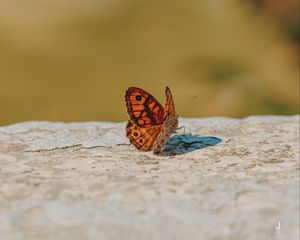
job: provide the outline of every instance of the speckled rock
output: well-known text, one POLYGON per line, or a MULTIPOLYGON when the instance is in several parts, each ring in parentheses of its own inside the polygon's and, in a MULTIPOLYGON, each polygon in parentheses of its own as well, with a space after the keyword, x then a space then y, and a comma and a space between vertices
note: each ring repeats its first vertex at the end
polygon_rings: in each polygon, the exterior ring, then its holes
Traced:
POLYGON ((80 123, 28 122, 0 127, 0 239, 118 239, 180 239, 198 240, 203 239, 299 239, 299 115, 295 116, 255 116, 242 119, 217 118, 191 119, 181 118, 179 125, 186 126, 171 138, 165 151, 160 155, 154 155, 150 152, 140 152, 128 144, 124 131, 125 123, 91 122, 80 123))

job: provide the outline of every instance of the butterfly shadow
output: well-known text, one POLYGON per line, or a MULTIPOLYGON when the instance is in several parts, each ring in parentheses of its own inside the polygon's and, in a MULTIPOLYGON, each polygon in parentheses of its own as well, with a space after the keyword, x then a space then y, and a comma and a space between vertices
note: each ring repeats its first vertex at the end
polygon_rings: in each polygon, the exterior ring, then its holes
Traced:
POLYGON ((178 155, 184 154, 195 150, 213 146, 220 143, 222 140, 219 138, 211 136, 203 136, 188 134, 181 134, 179 135, 175 135, 170 138, 167 142, 165 148, 159 155, 163 156, 178 155))

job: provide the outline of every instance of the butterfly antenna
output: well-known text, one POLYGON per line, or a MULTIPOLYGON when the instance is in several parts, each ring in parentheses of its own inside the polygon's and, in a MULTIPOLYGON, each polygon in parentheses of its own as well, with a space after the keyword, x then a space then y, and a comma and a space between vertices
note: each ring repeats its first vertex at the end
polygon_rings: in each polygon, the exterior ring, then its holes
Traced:
POLYGON ((129 147, 130 143, 121 143, 116 145, 117 146, 127 146, 128 145, 129 147))

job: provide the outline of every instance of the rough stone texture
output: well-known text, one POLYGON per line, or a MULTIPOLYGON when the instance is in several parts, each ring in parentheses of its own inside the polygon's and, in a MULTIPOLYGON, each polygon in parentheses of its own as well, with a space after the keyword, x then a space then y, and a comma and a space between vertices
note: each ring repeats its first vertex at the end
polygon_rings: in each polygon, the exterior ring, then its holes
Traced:
POLYGON ((167 151, 158 157, 150 152, 140 152, 128 145, 124 132, 125 123, 90 122, 77 123, 26 122, 0 127, 0 239, 138 239, 198 239, 299 239, 299 116, 262 116, 243 119, 214 118, 196 119, 180 119, 179 125, 186 127, 169 141, 167 151), (276 229, 280 220, 280 230, 276 229))

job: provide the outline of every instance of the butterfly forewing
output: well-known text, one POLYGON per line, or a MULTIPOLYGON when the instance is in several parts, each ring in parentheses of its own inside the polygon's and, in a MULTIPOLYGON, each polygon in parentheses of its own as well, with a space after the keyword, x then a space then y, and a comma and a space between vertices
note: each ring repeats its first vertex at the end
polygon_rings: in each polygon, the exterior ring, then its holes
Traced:
POLYGON ((171 114, 173 115, 177 115, 175 111, 175 108, 172 95, 170 90, 167 86, 165 92, 166 98, 166 102, 164 116, 163 115, 164 120, 165 120, 167 116, 171 114))
POLYGON ((125 96, 126 105, 128 114, 132 123, 139 127, 145 128, 150 127, 154 125, 159 125, 163 123, 164 109, 161 105, 151 94, 144 90, 136 87, 132 87, 127 90, 125 96))

